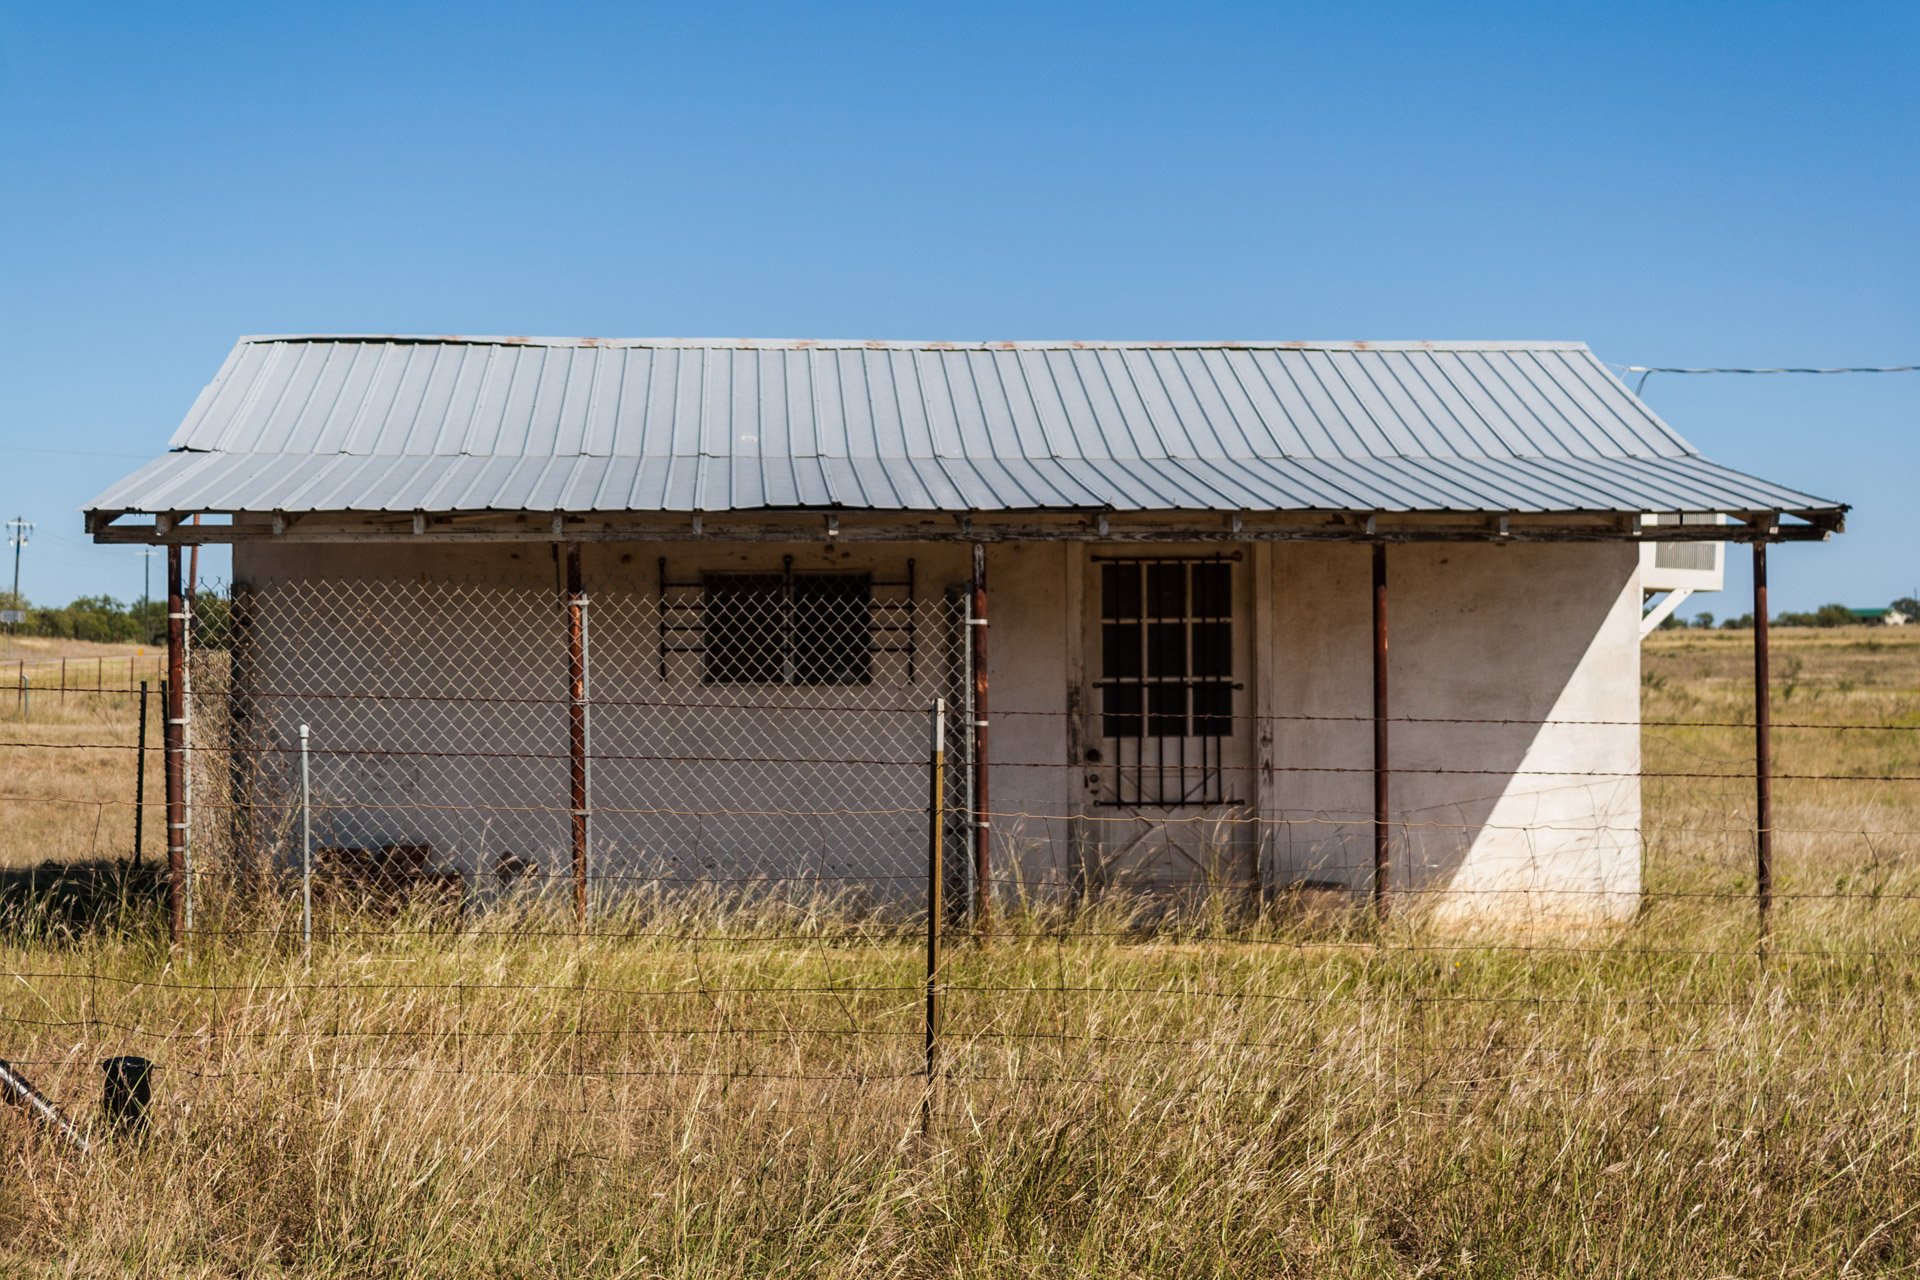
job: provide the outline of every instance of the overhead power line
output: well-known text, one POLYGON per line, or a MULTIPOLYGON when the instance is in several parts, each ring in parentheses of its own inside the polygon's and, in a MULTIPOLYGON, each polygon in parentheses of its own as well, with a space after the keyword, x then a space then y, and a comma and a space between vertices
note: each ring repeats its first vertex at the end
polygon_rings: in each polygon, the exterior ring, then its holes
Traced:
POLYGON ((1645 373, 1659 372, 1683 374, 1830 374, 1853 373, 1886 373, 1920 371, 1920 365, 1869 367, 1809 368, 1700 368, 1633 366, 1623 366, 1626 371, 1645 373))
POLYGON ((1726 367, 1685 367, 1616 365, 1621 371, 1638 373, 1642 375, 1635 389, 1636 396, 1643 389, 1649 376, 1654 372, 1691 375, 1706 374, 1834 374, 1920 372, 1920 365, 1832 367, 1825 368, 1803 367, 1742 368, 1726 367))

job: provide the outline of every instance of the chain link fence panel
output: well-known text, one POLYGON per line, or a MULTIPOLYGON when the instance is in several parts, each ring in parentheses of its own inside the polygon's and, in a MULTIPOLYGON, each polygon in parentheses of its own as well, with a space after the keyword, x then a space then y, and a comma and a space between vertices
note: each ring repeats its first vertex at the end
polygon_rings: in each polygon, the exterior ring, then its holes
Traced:
MULTIPOLYGON (((880 590, 860 575, 711 574, 649 594, 587 590, 579 657, 585 681, 586 871, 594 899, 642 890, 829 898, 854 911, 919 904, 926 894, 930 705, 947 704, 946 855, 949 900, 969 902, 970 676, 964 595, 921 596, 880 590)), ((309 725, 314 858, 319 877, 431 878, 480 905, 570 885, 573 855, 570 599, 546 590, 505 585, 306 580, 198 593, 189 672, 191 848, 197 876, 281 874, 300 865, 299 725, 309 725)))

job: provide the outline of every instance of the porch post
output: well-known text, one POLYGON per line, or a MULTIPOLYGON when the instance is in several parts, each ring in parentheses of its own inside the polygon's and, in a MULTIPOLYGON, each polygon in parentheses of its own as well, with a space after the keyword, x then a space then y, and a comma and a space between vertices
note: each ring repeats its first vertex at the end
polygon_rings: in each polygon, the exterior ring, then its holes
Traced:
POLYGON ((925 990, 925 1058, 926 1088, 922 1104, 922 1130, 931 1130, 942 1016, 941 983, 941 944, 945 913, 943 860, 946 699, 936 697, 930 709, 929 765, 927 806, 928 855, 925 990))
POLYGON ((986 587, 986 561, 984 544, 975 543, 972 552, 972 606, 970 624, 974 682, 973 713, 972 801, 974 849, 975 929, 983 934, 991 928, 991 909, 988 723, 989 676, 988 661, 988 611, 986 587))
POLYGON ((589 787, 588 756, 589 738, 588 697, 587 598, 582 587, 581 548, 579 543, 567 543, 566 552, 569 678, 571 859, 576 923, 586 925, 588 906, 589 787))
POLYGON ((1388 673, 1387 573, 1385 543, 1372 544, 1372 604, 1374 775, 1373 860, 1373 895, 1377 915, 1384 920, 1388 914, 1390 898, 1388 673))
MULTIPOLYGON (((182 805, 183 923, 186 931, 192 932, 195 916, 194 850, 192 844, 195 765, 192 735, 194 704, 192 679, 193 650, 197 642, 198 543, 189 545, 184 597, 182 661, 180 752, 182 771, 182 805)), ((200 516, 197 512, 191 519, 195 525, 200 524, 200 516)))
POLYGON ((1771 737, 1767 559, 1764 539, 1753 542, 1755 718, 1756 856, 1756 889, 1759 933, 1764 940, 1769 929, 1772 892, 1772 840, 1773 834, 1770 759, 1771 737))
POLYGON ((1252 852, 1252 886, 1255 904, 1264 905, 1278 884, 1280 871, 1278 801, 1275 768, 1277 754, 1278 698, 1276 666, 1277 634, 1273 586, 1274 568, 1273 543, 1255 542, 1249 545, 1253 586, 1252 664, 1255 767, 1255 834, 1252 852))
POLYGON ((177 944, 185 939, 185 766, 184 762, 185 606, 181 584, 181 550, 178 544, 167 545, 167 654, 168 670, 163 709, 163 740, 167 854, 169 871, 168 890, 168 921, 170 941, 177 944))

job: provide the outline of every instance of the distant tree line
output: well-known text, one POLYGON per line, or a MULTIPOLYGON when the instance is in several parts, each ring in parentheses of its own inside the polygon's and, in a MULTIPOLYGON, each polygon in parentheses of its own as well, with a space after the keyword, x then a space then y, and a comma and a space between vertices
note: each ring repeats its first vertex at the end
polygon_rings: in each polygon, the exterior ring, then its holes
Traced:
MULTIPOLYGON (((1785 612, 1772 616, 1771 625, 1785 627, 1835 627, 1858 624, 1862 621, 1848 606, 1831 602, 1811 612, 1785 612)), ((1752 630, 1755 618, 1749 613, 1716 621, 1713 614, 1705 611, 1694 614, 1691 621, 1671 614, 1661 622, 1660 629, 1705 629, 1752 630)), ((1900 598, 1890 604, 1888 609, 1902 613, 1910 622, 1920 622, 1920 602, 1912 598, 1900 598)))
POLYGON ((1813 612, 1785 612, 1775 616, 1773 625, 1808 627, 1834 627, 1859 624, 1862 620, 1855 616, 1850 608, 1842 604, 1830 603, 1821 606, 1813 612))
MULTIPOLYGON (((122 602, 106 595, 81 597, 64 606, 37 606, 0 591, 0 607, 24 610, 27 619, 12 626, 12 634, 100 643, 156 645, 165 642, 166 600, 122 602)), ((228 602, 222 595, 202 592, 195 597, 195 619, 201 644, 216 648, 227 631, 228 602)))

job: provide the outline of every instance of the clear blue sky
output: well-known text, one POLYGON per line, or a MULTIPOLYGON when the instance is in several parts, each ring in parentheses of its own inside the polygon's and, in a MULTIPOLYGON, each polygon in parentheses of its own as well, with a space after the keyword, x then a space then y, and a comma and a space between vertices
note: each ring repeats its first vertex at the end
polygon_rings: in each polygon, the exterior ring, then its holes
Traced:
MULTIPOLYGON (((1906 364, 1920 359, 1920 4, 1136 5, 104 5, 0 3, 0 514, 38 521, 22 584, 36 602, 141 590, 137 553, 87 545, 76 507, 160 448, 238 334, 303 331, 899 338, 1542 338, 1587 340, 1606 361, 1687 365, 1906 364)), ((1775 606, 1877 605, 1920 586, 1920 374, 1842 377, 1653 378, 1648 399, 1710 457, 1856 506, 1848 535, 1775 554, 1775 606)), ((1744 558, 1735 557, 1728 592, 1697 607, 1743 612, 1744 558)))

